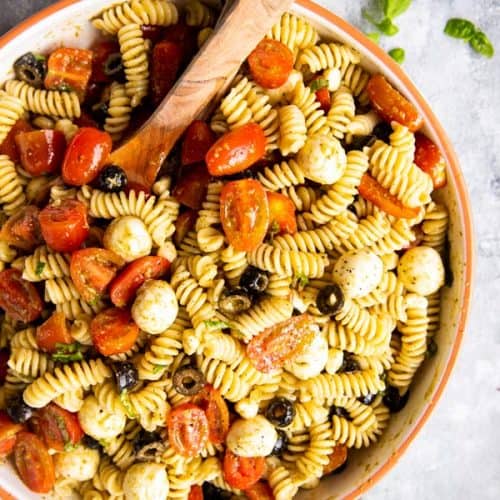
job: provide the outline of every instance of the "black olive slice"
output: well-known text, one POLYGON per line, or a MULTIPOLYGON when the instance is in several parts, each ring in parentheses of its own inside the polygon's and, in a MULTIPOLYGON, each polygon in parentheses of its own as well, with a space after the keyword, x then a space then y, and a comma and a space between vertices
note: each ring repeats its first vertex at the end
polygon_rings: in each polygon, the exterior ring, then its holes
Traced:
POLYGON ((276 442, 272 451, 271 454, 277 456, 281 456, 286 450, 288 442, 288 440, 287 436, 285 432, 279 429, 277 429, 277 434, 278 436, 276 442))
POLYGON ((124 362, 120 363, 115 363, 114 367, 114 371, 115 379, 118 390, 120 393, 125 390, 129 390, 136 386, 138 382, 138 371, 132 363, 128 362, 124 362))
POLYGON ((115 75, 119 73, 123 70, 123 66, 122 57, 120 53, 114 53, 110 54, 104 64, 104 72, 107 76, 111 76, 115 75))
POLYGON ((285 398, 274 398, 267 407, 265 415, 268 420, 275 425, 279 427, 285 427, 291 424, 295 416, 295 410, 294 406, 292 402, 285 398))
POLYGON ((40 88, 43 86, 46 73, 46 62, 44 57, 35 55, 31 52, 28 52, 17 59, 13 65, 15 74, 17 79, 27 83, 31 86, 36 88, 40 88))
POLYGON ((257 268, 253 266, 248 266, 240 278, 240 287, 248 293, 253 294, 259 294, 263 293, 266 289, 269 283, 269 278, 268 273, 257 268))
POLYGON ((329 315, 333 315, 339 312, 342 308, 344 304, 344 295, 339 285, 335 284, 325 286, 325 287, 320 290, 317 296, 316 303, 318 309, 322 314, 329 315))
POLYGON ((398 388, 391 386, 387 386, 385 394, 383 398, 383 402, 387 407, 391 413, 396 413, 400 411, 405 407, 409 397, 409 391, 406 391, 402 396, 400 393, 398 388))
POLYGON ((244 290, 240 288, 228 292, 219 299, 219 308, 222 312, 233 315, 247 310, 252 306, 252 300, 244 290))
POLYGON ((119 192, 125 189, 128 183, 128 180, 126 174, 123 169, 118 166, 114 165, 110 165, 102 170, 99 175, 97 180, 98 188, 103 191, 108 192, 119 192))
POLYGON ((204 375, 197 369, 189 367, 181 368, 174 373, 173 380, 174 389, 179 393, 183 395, 194 395, 201 391, 205 383, 204 375))
POLYGON ((18 394, 8 400, 6 405, 6 409, 7 413, 10 417, 15 423, 24 423, 28 421, 33 415, 35 410, 24 402, 22 394, 18 394))
POLYGON ((147 444, 138 450, 136 455, 136 459, 143 462, 154 461, 157 456, 161 455, 165 451, 165 447, 164 443, 160 441, 158 441, 147 444))

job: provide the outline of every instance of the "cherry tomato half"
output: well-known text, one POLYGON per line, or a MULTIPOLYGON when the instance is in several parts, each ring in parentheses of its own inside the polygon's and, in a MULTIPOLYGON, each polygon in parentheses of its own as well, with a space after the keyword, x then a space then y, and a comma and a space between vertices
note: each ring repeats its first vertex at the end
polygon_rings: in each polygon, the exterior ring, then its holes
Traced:
POLYGON ((28 488, 37 493, 47 493, 53 488, 55 481, 55 474, 53 460, 42 440, 32 433, 23 431, 18 434, 14 450, 14 461, 19 475, 28 488))
POLYGON ((202 487, 198 485, 192 485, 189 493, 188 500, 204 500, 204 497, 202 487))
POLYGON ((260 85, 265 88, 271 89, 279 87, 286 82, 293 68, 294 58, 293 54, 287 46, 276 40, 264 38, 251 53, 248 58, 250 72, 254 80, 260 85))
POLYGON ((419 211, 418 207, 414 208, 407 207, 401 203, 402 202, 381 185, 372 177, 368 174, 363 174, 359 188, 359 194, 365 199, 371 202, 385 212, 399 218, 413 218, 419 215, 419 211))
POLYGON ((269 207, 266 193, 259 181, 251 179, 244 179, 227 183, 222 189, 220 199, 220 211, 223 230, 230 244, 238 251, 251 251, 263 242, 269 225, 269 207))
POLYGON ((423 119, 414 105, 409 101, 397 90, 380 74, 376 74, 371 77, 367 85, 366 89, 372 105, 379 115, 388 122, 395 121, 407 127, 410 131, 414 132, 423 126, 423 119))
POLYGON ((330 474, 340 467, 346 462, 347 458, 348 451, 347 446, 341 444, 337 444, 332 453, 328 456, 329 460, 328 464, 324 466, 323 473, 325 475, 330 474))
POLYGON ((330 93, 328 89, 329 88, 324 87, 316 91, 315 94, 316 99, 320 104, 320 109, 322 109, 326 114, 330 110, 331 104, 331 100, 330 93))
POLYGON ((173 86, 178 76, 182 60, 183 52, 182 47, 177 43, 164 40, 154 46, 152 56, 151 79, 152 95, 154 104, 158 105, 168 93, 173 86))
POLYGON ((302 314, 281 322, 271 327, 266 329, 252 339, 247 346, 247 355, 254 366, 259 370, 267 373, 275 370, 281 368, 286 361, 292 359, 300 352, 304 345, 309 344, 317 333, 318 329, 313 317, 307 314, 302 314))
POLYGON ((182 60, 183 66, 187 64, 198 50, 197 39, 197 28, 187 25, 182 21, 176 24, 168 26, 164 29, 163 40, 175 43, 181 47, 182 51, 182 60))
POLYGON ((112 147, 112 141, 111 136, 107 133, 91 127, 84 127, 79 129, 69 144, 66 151, 62 167, 62 176, 65 183, 70 185, 79 186, 92 182, 98 175, 100 171, 104 167, 112 147))
POLYGON ((420 133, 415 133, 415 149, 414 162, 418 167, 431 176, 433 183, 435 189, 439 189, 445 186, 447 182, 446 173, 446 165, 445 160, 436 144, 431 139, 420 133))
POLYGON ((23 424, 15 423, 4 410, 0 410, 0 458, 5 458, 12 450, 15 444, 16 440, 16 435, 25 428, 23 424))
POLYGON ((207 417, 209 434, 209 441, 214 444, 220 444, 224 442, 229 430, 230 422, 229 410, 226 402, 218 390, 214 388, 209 384, 206 384, 204 388, 198 394, 194 396, 192 402, 204 410, 207 417))
POLYGON ((39 219, 42 235, 48 246, 54 250, 60 252, 72 252, 79 249, 88 236, 89 230, 89 226, 87 218, 87 209, 84 203, 73 199, 67 199, 63 200, 59 200, 47 206, 40 212, 39 219))
POLYGON ((129 311, 125 309, 111 308, 103 311, 96 315, 91 322, 90 329, 93 343, 99 352, 105 356, 109 356, 126 352, 130 350, 134 345, 139 334, 139 329, 133 320, 129 311))
POLYGON ((0 238, 12 246, 27 251, 31 251, 43 242, 39 221, 39 209, 33 205, 29 205, 20 209, 10 217, 4 224, 0 232, 0 238))
POLYGON ((119 45, 116 41, 108 40, 103 40, 93 45, 91 49, 93 53, 92 66, 92 72, 90 81, 94 83, 106 83, 111 82, 116 75, 112 73, 113 67, 112 65, 113 59, 120 56, 120 49, 119 45))
POLYGON ((258 481, 263 475, 265 468, 265 457, 241 457, 233 453, 228 449, 226 449, 223 464, 223 472, 224 478, 228 484, 234 488, 243 489, 243 490, 248 489, 258 481))
POLYGON ((210 180, 210 176, 205 165, 203 164, 198 164, 184 168, 182 174, 175 187, 172 194, 181 204, 195 210, 200 208, 205 197, 210 180))
POLYGON ((118 307, 124 307, 131 302, 140 286, 148 279, 155 279, 164 275, 168 270, 170 266, 170 262, 166 259, 160 256, 144 256, 128 264, 113 281, 110 286, 110 298, 112 303, 118 307))
POLYGON ((41 437, 47 447, 59 451, 63 451, 66 445, 74 445, 80 442, 84 435, 84 433, 80 425, 77 414, 69 412, 53 403, 51 403, 37 412, 36 419, 38 420, 37 427, 41 437))
POLYGON ((208 437, 208 422, 204 411, 197 406, 191 403, 184 403, 171 410, 167 418, 168 436, 170 444, 175 451, 181 455, 186 456, 196 456, 206 444, 208 437))
POLYGON ((248 499, 249 500, 275 500, 273 492, 268 482, 264 481, 259 481, 253 485, 249 488, 245 489, 244 492, 248 499))
POLYGON ((12 268, 0 272, 0 307, 14 319, 26 323, 33 321, 39 317, 43 309, 43 303, 34 284, 23 279, 20 271, 12 268))
POLYGON ((0 154, 7 155, 14 163, 19 164, 20 158, 16 143, 15 138, 19 133, 24 132, 28 132, 34 130, 30 123, 22 119, 18 119, 15 123, 0 146, 0 154))
POLYGON ((269 191, 266 193, 269 205, 269 214, 270 227, 273 228, 273 225, 277 225, 280 234, 286 234, 284 233, 292 234, 297 231, 297 224, 295 214, 295 206, 290 198, 283 194, 269 191))
POLYGON ((61 312, 55 312, 41 325, 36 330, 36 340, 38 346, 42 351, 52 353, 57 351, 57 344, 71 344, 73 340, 67 327, 65 315, 61 312))
POLYGON ((194 120, 186 131, 182 144, 181 155, 181 161, 182 165, 203 162, 206 154, 215 141, 215 135, 207 124, 200 120, 194 120))
POLYGON ((118 271, 125 263, 121 257, 112 251, 100 248, 87 248, 73 252, 70 265, 70 273, 74 284, 80 294, 85 301, 90 302, 97 300, 103 295, 110 282, 114 279, 118 271))
POLYGON ((214 176, 220 176, 231 175, 242 171, 251 166, 265 155, 266 139, 263 129, 257 124, 252 122, 230 131, 225 134, 216 141, 206 154, 205 160, 210 174, 214 176))
POLYGON ((37 176, 53 173, 59 170, 63 159, 66 146, 65 136, 62 132, 55 130, 37 130, 29 132, 20 132, 15 139, 20 156, 20 160, 23 167, 30 175, 37 176))

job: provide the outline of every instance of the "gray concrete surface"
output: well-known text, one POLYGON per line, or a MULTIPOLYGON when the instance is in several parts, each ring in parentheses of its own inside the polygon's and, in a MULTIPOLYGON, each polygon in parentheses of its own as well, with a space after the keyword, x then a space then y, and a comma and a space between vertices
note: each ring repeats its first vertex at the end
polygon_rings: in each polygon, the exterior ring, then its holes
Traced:
MULTIPOLYGON (((498 56, 491 60, 479 57, 465 44, 444 36, 442 30, 448 17, 465 17, 477 23, 490 37, 500 52, 500 2, 496 0, 415 0, 409 11, 399 19, 400 32, 396 37, 383 40, 382 45, 387 49, 402 45, 408 53, 404 67, 427 98, 450 135, 461 161, 473 203, 478 250, 476 281, 473 309, 462 351, 450 382, 431 419, 392 472, 363 497, 370 500, 394 499, 415 500, 451 499, 456 500, 480 499, 485 500, 500 499, 500 321, 498 309, 500 289, 500 123, 498 116, 500 109, 500 65, 498 56)), ((0 0, 0 32, 51 2, 47 0, 0 0)), ((320 2, 359 27, 368 28, 360 16, 361 7, 366 6, 370 0, 321 0, 320 2)))

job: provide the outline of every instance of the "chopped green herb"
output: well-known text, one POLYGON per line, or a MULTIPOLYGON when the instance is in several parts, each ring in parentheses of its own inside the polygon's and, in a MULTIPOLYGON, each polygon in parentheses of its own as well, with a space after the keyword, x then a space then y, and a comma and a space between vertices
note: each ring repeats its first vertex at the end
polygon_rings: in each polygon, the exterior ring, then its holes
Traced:
POLYGON ((280 226, 278 222, 274 219, 269 226, 268 232, 267 236, 270 243, 274 242, 274 237, 279 234, 280 230, 280 226))
POLYGON ((295 277, 295 278, 300 286, 305 287, 309 282, 309 281, 308 277, 303 274, 297 274, 295 277))
POLYGON ((410 6, 413 0, 383 0, 383 12, 386 18, 393 19, 403 14, 410 6))
POLYGON ((327 88, 329 83, 328 80, 319 78, 314 80, 310 83, 310 88, 312 92, 315 92, 323 88, 327 88))
POLYGON ((46 264, 43 262, 38 261, 35 270, 35 274, 40 277, 44 269, 46 264))
POLYGON ((388 53, 397 63, 401 64, 404 62, 405 58, 405 53, 404 49, 400 48, 393 48, 395 49, 391 49, 388 53))
POLYGON ((492 58, 494 54, 494 48, 491 42, 485 33, 481 31, 477 31, 474 35, 469 42, 470 45, 476 52, 489 58, 492 58))
POLYGON ((52 354, 52 360, 58 362, 65 363, 83 360, 83 355, 81 351, 81 344, 76 342, 71 344, 56 343, 56 352, 52 354))
POLYGON ((362 12, 364 18, 372 24, 381 32, 387 36, 393 36, 398 33, 399 29, 392 21, 390 18, 385 18, 381 21, 377 21, 374 16, 373 16, 364 8, 362 12))
POLYGON ((203 323, 208 327, 206 328, 223 329, 231 327, 225 322, 220 320, 219 320, 207 320, 203 323))
POLYGON ((96 306, 98 303, 100 298, 97 294, 93 299, 88 302, 90 306, 96 306))
POLYGON ((476 29, 475 25, 471 22, 465 19, 457 18, 452 18, 447 21, 444 31, 448 36, 468 41, 476 34, 476 29))
POLYGON ((373 41, 373 42, 378 44, 380 41, 380 33, 376 32, 370 32, 372 33, 367 33, 366 36, 373 41))
POLYGON ((34 54, 34 56, 35 60, 40 61, 45 61, 46 59, 47 58, 43 55, 41 54, 34 54))
POLYGON ((128 391, 125 389, 120 392, 120 400, 129 418, 135 418, 136 416, 128 394, 128 391))
POLYGON ((164 369, 165 369, 165 366, 161 365, 155 364, 153 368, 153 374, 156 374, 160 372, 164 369))
POLYGON ((79 445, 78 444, 74 444, 68 441, 68 442, 65 443, 64 447, 64 451, 67 452, 72 451, 78 448, 79 445))

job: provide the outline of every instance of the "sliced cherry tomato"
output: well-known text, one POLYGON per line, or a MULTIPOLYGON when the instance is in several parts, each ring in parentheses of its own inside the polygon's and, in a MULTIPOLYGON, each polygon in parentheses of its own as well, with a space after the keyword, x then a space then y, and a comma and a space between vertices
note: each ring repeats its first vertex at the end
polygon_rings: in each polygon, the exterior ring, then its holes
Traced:
POLYGON ((286 82, 293 68, 294 58, 293 54, 287 46, 276 40, 264 38, 251 53, 248 58, 250 72, 254 80, 260 85, 265 88, 271 89, 279 87, 286 82))
POLYGON ((238 251, 250 251, 263 242, 269 225, 269 207, 265 190, 258 181, 251 179, 244 179, 227 183, 222 189, 220 199, 220 211, 223 230, 230 244, 238 251))
POLYGON ((369 97, 373 107, 382 118, 388 122, 395 121, 407 127, 410 131, 414 132, 423 126, 423 119, 414 105, 409 101, 397 90, 380 74, 376 74, 371 77, 366 88, 369 97))
POLYGON ((175 451, 181 455, 186 456, 197 456, 207 442, 208 436, 208 424, 206 415, 202 409, 191 403, 184 403, 171 410, 167 418, 168 432, 168 436, 170 444, 175 451))
POLYGON ((47 447, 59 451, 63 451, 66 445, 74 445, 80 442, 84 435, 84 433, 81 427, 76 413, 72 413, 60 407, 53 403, 52 403, 38 411, 37 416, 40 435, 47 447))
POLYGON ((90 183, 94 180, 105 165, 108 156, 112 148, 112 141, 111 136, 107 133, 94 128, 84 127, 79 129, 69 144, 64 159, 62 167, 62 176, 65 183, 72 185, 79 186, 90 183))
POLYGON ((189 26, 182 22, 177 23, 177 24, 166 27, 163 36, 163 40, 175 43, 181 47, 182 51, 182 56, 183 66, 187 64, 198 50, 197 39, 197 30, 195 27, 189 26))
POLYGON ((242 457, 233 453, 228 449, 226 449, 223 464, 223 472, 224 478, 229 485, 235 488, 246 490, 259 481, 263 474, 265 469, 265 457, 242 457))
POLYGON ((426 136, 420 133, 415 133, 415 151, 414 160, 415 164, 425 172, 431 176, 435 190, 443 187, 447 184, 446 171, 446 165, 445 160, 436 144, 426 136))
POLYGON ((342 444, 337 444, 332 452, 329 456, 329 461, 327 465, 323 468, 323 474, 326 475, 331 473, 340 467, 346 462, 347 458, 348 450, 347 446, 342 444))
POLYGON ((6 137, 0 146, 0 154, 6 155, 15 163, 19 163, 20 159, 19 153, 16 145, 15 138, 20 132, 28 132, 33 130, 33 127, 26 121, 22 119, 19 119, 10 130, 6 137))
POLYGON ((56 130, 38 130, 29 132, 20 132, 15 139, 20 156, 20 160, 23 167, 28 173, 34 176, 39 176, 45 174, 54 173, 60 169, 66 147, 66 141, 63 133, 56 130))
POLYGON ((181 46, 177 43, 163 40, 154 46, 152 57, 151 80, 153 103, 157 106, 168 93, 173 86, 178 76, 181 64, 183 53, 181 46))
POLYGON ((10 217, 4 224, 0 232, 0 239, 17 248, 27 251, 30 251, 43 242, 38 218, 40 210, 35 206, 29 205, 20 209, 10 217))
POLYGON ((411 208, 403 205, 399 199, 398 199, 382 186, 372 177, 368 174, 363 174, 359 188, 359 194, 365 199, 371 202, 385 212, 399 218, 413 218, 419 215, 419 208, 411 208))
POLYGON ((116 75, 109 71, 114 67, 106 65, 113 62, 113 58, 120 57, 120 49, 119 45, 116 41, 104 40, 93 45, 91 49, 93 53, 92 66, 92 73, 90 79, 91 82, 100 83, 107 83, 112 81, 116 75))
POLYGON ((4 410, 0 410, 0 458, 4 458, 9 455, 13 448, 16 442, 16 435, 24 429, 24 425, 18 423, 14 423, 9 416, 4 410))
POLYGON ((89 232, 89 226, 87 218, 87 209, 84 203, 73 199, 67 199, 63 200, 59 200, 49 205, 42 210, 39 215, 39 219, 42 235, 48 246, 59 252, 72 252, 80 248, 87 237, 89 232))
POLYGON ((248 499, 249 500, 274 500, 275 498, 272 490, 268 482, 263 481, 259 481, 253 485, 249 488, 245 489, 244 492, 248 499))
POLYGON ((70 274, 76 288, 84 300, 91 303, 99 299, 104 293, 109 284, 114 278, 119 270, 125 263, 121 257, 112 251, 100 248, 87 248, 73 252, 70 265, 70 274))
POLYGON ((303 346, 311 342, 314 337, 317 333, 317 326, 313 317, 307 314, 302 314, 291 318, 266 329, 252 339, 247 346, 247 354, 254 366, 259 370, 263 372, 270 372, 282 367, 285 362, 294 358, 302 350, 303 346))
POLYGON ((324 87, 316 91, 315 94, 316 99, 320 104, 320 109, 322 109, 326 114, 330 110, 331 104, 331 100, 330 93, 328 89, 329 88, 324 87))
POLYGON ((162 39, 164 35, 164 27, 157 25, 142 25, 141 28, 142 34, 145 39, 150 40, 154 44, 158 43, 162 39))
POLYGON ((53 460, 42 440, 32 433, 23 431, 18 434, 14 450, 14 460, 19 475, 28 488, 37 493, 47 493, 53 488, 55 481, 55 474, 53 460))
POLYGON ((92 319, 90 327, 93 343, 99 352, 105 356, 109 356, 126 352, 130 350, 134 345, 139 334, 139 329, 133 320, 129 311, 125 309, 111 308, 101 312, 92 319))
POLYGON ((198 211, 191 209, 180 214, 177 218, 175 224, 175 232, 173 238, 174 242, 177 247, 180 245, 186 235, 190 230, 194 228, 196 220, 198 216, 198 211))
POLYGON ((182 144, 181 161, 182 165, 203 162, 206 154, 215 141, 215 135, 206 123, 200 120, 196 120, 191 123, 186 132, 182 144))
POLYGON ((183 170, 183 172, 173 191, 173 196, 183 205, 195 210, 200 208, 205 197, 208 185, 210 181, 210 176, 205 165, 201 164, 197 164, 183 170))
POLYGON ((206 154, 205 160, 210 174, 214 176, 220 176, 231 175, 243 171, 255 163, 265 155, 266 139, 262 128, 257 124, 252 122, 228 132, 218 139, 206 154))
POLYGON ((41 325, 36 329, 36 339, 38 347, 43 351, 51 353, 56 352, 57 348, 57 344, 71 344, 73 341, 68 329, 65 316, 62 312, 55 312, 41 325))
POLYGON ((0 272, 0 307, 14 319, 26 323, 33 321, 39 317, 43 309, 43 303, 35 286, 30 282, 23 279, 20 271, 16 269, 11 268, 0 272))
POLYGON ((204 500, 204 497, 202 487, 198 485, 192 485, 189 493, 188 500, 204 500))
POLYGON ((170 266, 170 262, 166 259, 160 256, 144 256, 128 264, 112 282, 109 289, 111 302, 118 307, 124 307, 131 302, 140 286, 148 279, 155 279, 164 275, 168 270, 170 266))
POLYGON ((283 194, 267 191, 267 196, 269 207, 269 215, 270 227, 274 230, 273 226, 276 226, 280 235, 285 233, 292 234, 297 231, 297 224, 295 214, 295 206, 290 198, 283 194))
POLYGON ((8 349, 1 349, 0 352, 0 384, 4 383, 6 378, 8 367, 8 362, 10 355, 10 353, 8 349))
POLYGON ((230 419, 229 410, 226 402, 218 390, 207 383, 204 388, 193 398, 192 402, 204 410, 207 417, 209 433, 209 441, 214 444, 220 444, 224 442, 230 426, 230 419))
POLYGON ((79 96, 83 97, 92 72, 92 62, 93 52, 85 49, 69 48, 58 48, 50 54, 47 63, 47 73, 44 84, 47 90, 73 91, 77 92, 79 96))

